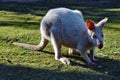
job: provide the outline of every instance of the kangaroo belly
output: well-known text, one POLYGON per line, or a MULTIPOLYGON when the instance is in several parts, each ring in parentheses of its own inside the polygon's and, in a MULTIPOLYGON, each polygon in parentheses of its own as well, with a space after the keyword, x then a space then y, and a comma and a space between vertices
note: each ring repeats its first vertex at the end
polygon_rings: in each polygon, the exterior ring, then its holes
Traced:
POLYGON ((78 30, 72 29, 66 29, 64 30, 63 28, 62 35, 62 41, 63 45, 73 48, 76 48, 78 43, 80 39, 79 32, 78 34, 78 30))

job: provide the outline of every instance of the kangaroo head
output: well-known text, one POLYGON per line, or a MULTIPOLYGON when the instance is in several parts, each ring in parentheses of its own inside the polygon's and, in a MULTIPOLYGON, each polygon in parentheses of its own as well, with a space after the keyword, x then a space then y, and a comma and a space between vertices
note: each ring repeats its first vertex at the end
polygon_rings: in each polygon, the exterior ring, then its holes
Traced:
POLYGON ((95 22, 91 20, 87 20, 86 23, 88 28, 88 32, 95 46, 99 48, 100 50, 103 46, 104 40, 103 30, 102 32, 103 27, 108 20, 108 18, 105 18, 103 19, 96 24, 95 23, 95 22))

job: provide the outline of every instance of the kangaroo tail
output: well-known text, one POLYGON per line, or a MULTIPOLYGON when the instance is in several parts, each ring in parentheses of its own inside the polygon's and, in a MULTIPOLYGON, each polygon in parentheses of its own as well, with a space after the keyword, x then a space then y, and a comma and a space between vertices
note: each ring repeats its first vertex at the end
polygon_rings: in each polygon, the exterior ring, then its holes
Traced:
POLYGON ((48 43, 48 40, 42 37, 41 41, 39 45, 33 45, 22 43, 14 42, 13 44, 17 46, 22 47, 28 49, 37 51, 41 51, 45 48, 48 43))
POLYGON ((38 45, 33 45, 22 43, 14 42, 13 44, 17 46, 19 46, 23 48, 32 50, 39 51, 43 49, 38 45))

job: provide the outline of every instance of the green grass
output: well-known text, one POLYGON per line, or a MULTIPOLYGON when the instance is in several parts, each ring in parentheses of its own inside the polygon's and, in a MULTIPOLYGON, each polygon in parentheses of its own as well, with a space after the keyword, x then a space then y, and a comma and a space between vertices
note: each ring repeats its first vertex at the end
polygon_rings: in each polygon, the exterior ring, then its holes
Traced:
POLYGON ((4 3, 0 4, 0 80, 119 80, 120 78, 120 8, 119 3, 105 2, 97 4, 95 0, 93 1, 80 3, 79 5, 77 4, 51 4, 43 3, 45 4, 35 3, 4 3), (49 9, 57 7, 61 7, 61 6, 70 8, 75 9, 79 9, 83 12, 85 19, 89 18, 95 20, 95 22, 97 22, 103 18, 107 16, 109 19, 108 23, 106 24, 104 29, 105 39, 104 48, 100 50, 96 48, 96 57, 100 60, 96 63, 104 67, 101 69, 94 67, 89 67, 85 64, 80 56, 70 55, 67 54, 67 52, 68 48, 64 47, 62 48, 62 52, 64 56, 69 58, 72 62, 75 65, 65 65, 60 62, 55 60, 54 57, 54 52, 51 43, 45 48, 43 52, 34 51, 28 50, 12 45, 13 42, 20 42, 32 44, 37 44, 40 42, 40 38, 39 25, 41 20, 45 14, 49 9))

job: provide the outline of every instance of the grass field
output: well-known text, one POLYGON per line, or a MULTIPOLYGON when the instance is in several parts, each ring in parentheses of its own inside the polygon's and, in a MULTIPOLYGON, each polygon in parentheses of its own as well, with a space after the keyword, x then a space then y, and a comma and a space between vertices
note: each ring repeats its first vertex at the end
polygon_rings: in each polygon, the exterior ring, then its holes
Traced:
POLYGON ((77 4, 58 4, 36 3, 0 3, 0 80, 119 80, 120 78, 120 7, 119 2, 103 2, 91 1, 89 2, 85 2, 75 5, 77 4), (103 18, 108 16, 109 20, 108 22, 105 26, 104 31, 105 39, 104 48, 100 50, 96 49, 95 53, 96 52, 95 56, 100 60, 96 63, 104 68, 100 69, 96 67, 87 67, 87 65, 80 59, 83 59, 79 56, 72 55, 68 55, 67 52, 68 48, 64 47, 62 48, 62 52, 64 56, 69 58, 74 64, 75 65, 65 65, 58 61, 54 61, 54 52, 51 43, 41 52, 28 50, 12 45, 13 42, 20 42, 32 44, 37 44, 40 42, 40 38, 39 25, 42 18, 48 10, 57 7, 67 7, 73 9, 78 9, 82 11, 84 15, 85 19, 91 19, 97 22, 103 18))

